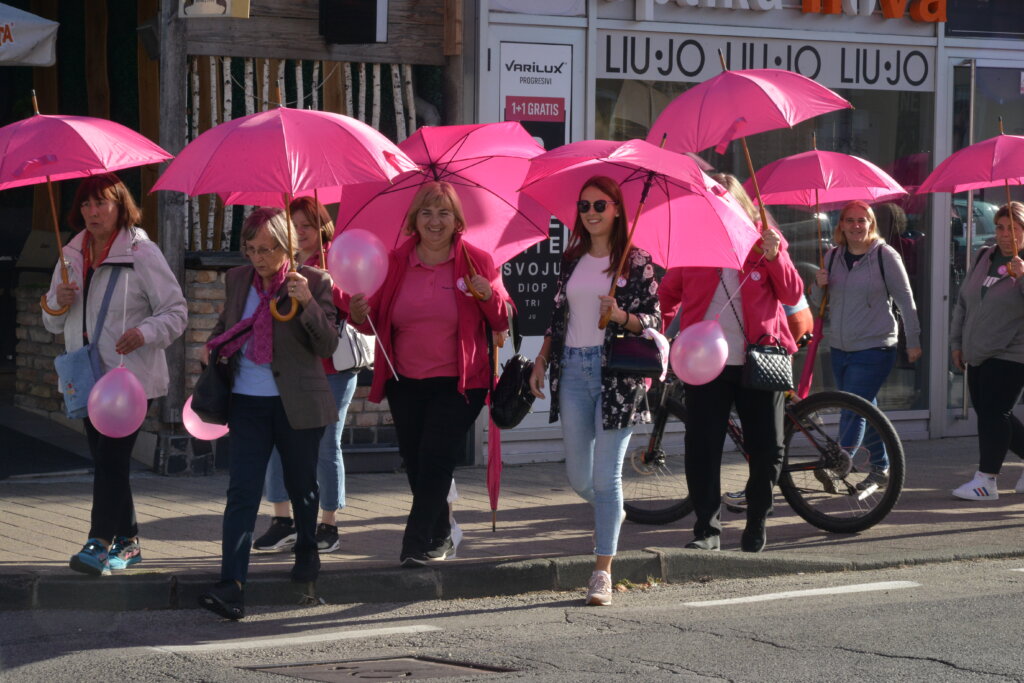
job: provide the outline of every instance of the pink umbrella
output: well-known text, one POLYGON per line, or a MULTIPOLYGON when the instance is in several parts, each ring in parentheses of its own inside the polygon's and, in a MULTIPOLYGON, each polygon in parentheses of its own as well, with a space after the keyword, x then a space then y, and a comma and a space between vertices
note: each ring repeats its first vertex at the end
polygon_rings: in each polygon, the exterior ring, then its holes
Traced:
MULTIPOLYGON (((814 207, 843 204, 853 200, 864 200, 870 202, 887 201, 907 194, 906 190, 878 166, 862 158, 837 152, 823 151, 816 149, 780 159, 758 170, 755 176, 761 192, 761 199, 766 205, 784 204, 814 207)), ((753 182, 749 179, 744 185, 752 193, 753 182)))
POLYGON ((658 142, 667 135, 666 149, 684 152, 697 152, 745 136, 794 125, 812 117, 839 109, 852 108, 850 103, 827 88, 806 77, 791 71, 772 69, 752 69, 724 72, 683 92, 670 103, 656 120, 647 138, 651 142, 658 142))
MULTIPOLYGON (((1007 135, 1002 133, 997 136, 971 145, 953 153, 928 176, 917 190, 918 193, 935 192, 946 192, 955 193, 1003 185, 1006 189, 1007 204, 1011 202, 1010 185, 1024 185, 1024 136, 1007 135)), ((1015 231, 1011 230, 1015 253, 1018 249, 1015 231)), ((1009 217, 1013 227, 1013 212, 1009 217)), ((998 123, 1002 132, 1002 118, 998 123)))
MULTIPOLYGON (((32 101, 35 112, 33 116, 0 128, 0 190, 47 182, 52 219, 59 255, 62 250, 59 222, 53 197, 52 181, 85 177, 168 160, 171 155, 142 135, 112 121, 90 117, 49 115, 39 115, 37 99, 33 90, 32 101)), ((52 315, 61 315, 70 308, 50 309, 43 296, 40 302, 41 307, 52 315)), ((64 258, 59 258, 61 277, 65 285, 69 281, 64 258)))
POLYGON ((545 151, 518 122, 494 123, 420 128, 399 146, 423 171, 405 173, 391 184, 371 183, 345 187, 338 218, 339 232, 358 227, 376 233, 389 248, 396 247, 408 238, 401 230, 410 201, 425 181, 439 180, 449 182, 454 186, 462 202, 467 223, 466 239, 475 246, 491 253, 496 264, 503 263, 524 250, 549 236, 550 215, 544 208, 518 191, 530 166, 530 160, 545 151))
POLYGON ((622 188, 627 208, 636 212, 633 221, 633 243, 651 253, 655 261, 666 268, 677 266, 713 266, 739 269, 750 249, 759 238, 759 233, 733 197, 699 169, 693 159, 657 147, 641 140, 622 141, 589 140, 569 144, 537 157, 523 186, 523 192, 537 200, 568 226, 574 225, 577 214, 576 199, 585 181, 596 175, 612 177, 622 188), (644 214, 642 225, 637 220, 642 205, 644 214))
MULTIPOLYGON (((374 180, 389 181, 403 172, 417 169, 416 165, 393 143, 373 128, 353 118, 328 112, 281 107, 228 121, 205 132, 186 146, 154 185, 153 190, 176 190, 192 195, 214 193, 231 197, 232 203, 287 207, 296 194, 374 180)), ((276 312, 276 300, 271 302, 272 312, 278 320, 289 320, 299 309, 293 298, 290 313, 285 317, 276 312)))
MULTIPOLYGON (((750 176, 754 177, 754 170, 745 136, 791 126, 818 115, 852 106, 849 102, 827 88, 797 73, 779 69, 726 70, 724 58, 719 54, 723 69, 722 73, 682 93, 665 109, 655 122, 647 139, 656 142, 664 140, 667 149, 683 152, 699 152, 717 144, 716 152, 723 153, 729 142, 738 137, 741 141, 750 176)), ((760 197, 760 192, 755 179, 754 193, 761 205, 761 223, 766 226, 768 222, 760 197)))

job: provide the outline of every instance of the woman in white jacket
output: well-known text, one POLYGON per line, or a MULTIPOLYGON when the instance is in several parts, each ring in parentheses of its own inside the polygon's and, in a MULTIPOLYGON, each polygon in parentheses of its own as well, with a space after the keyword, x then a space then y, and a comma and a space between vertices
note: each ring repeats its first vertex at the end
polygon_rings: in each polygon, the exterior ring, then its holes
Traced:
MULTIPOLYGON (((80 183, 68 220, 72 228, 80 231, 63 249, 70 282, 64 284, 56 267, 45 301, 53 311, 69 306, 62 314, 52 315, 43 309, 43 323, 50 332, 63 334, 67 351, 74 351, 90 341, 97 346, 103 373, 124 364, 140 381, 149 400, 166 395, 169 379, 164 349, 185 331, 187 320, 187 306, 180 287, 162 253, 138 225, 142 214, 122 181, 114 174, 90 176, 80 183), (119 271, 102 331, 94 329, 107 286, 115 271, 119 271)), ((86 416, 84 424, 94 468, 93 500, 89 537, 82 550, 70 558, 71 569, 97 576, 140 563, 141 553, 129 478, 130 456, 139 431, 122 438, 112 438, 99 433, 86 416)))

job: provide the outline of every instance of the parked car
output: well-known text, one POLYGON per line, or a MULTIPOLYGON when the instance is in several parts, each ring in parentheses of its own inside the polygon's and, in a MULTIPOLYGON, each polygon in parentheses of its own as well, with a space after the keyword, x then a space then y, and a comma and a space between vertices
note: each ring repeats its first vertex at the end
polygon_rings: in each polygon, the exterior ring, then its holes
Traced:
MULTIPOLYGON (((966 251, 967 207, 967 199, 954 199, 952 206, 951 233, 952 245, 952 265, 955 282, 959 283, 962 279, 965 272, 968 255, 966 251)), ((973 219, 973 233, 970 253, 971 257, 982 247, 995 243, 995 215, 999 207, 991 202, 975 200, 972 207, 973 219)))

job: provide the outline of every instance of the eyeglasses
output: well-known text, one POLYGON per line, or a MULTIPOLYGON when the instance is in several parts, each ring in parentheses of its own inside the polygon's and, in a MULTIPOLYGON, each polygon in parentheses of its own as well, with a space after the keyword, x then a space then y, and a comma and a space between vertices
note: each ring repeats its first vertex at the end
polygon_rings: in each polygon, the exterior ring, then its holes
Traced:
POLYGON ((248 246, 243 249, 243 253, 250 258, 254 258, 258 257, 263 258, 267 256, 278 249, 279 245, 269 248, 255 248, 248 246))
POLYGON ((616 204, 616 202, 609 200, 597 200, 592 203, 587 200, 578 200, 577 206, 580 213, 585 213, 590 211, 592 205, 595 212, 602 213, 606 210, 609 204, 616 204))
POLYGON ((847 217, 842 220, 847 224, 854 225, 852 224, 865 225, 870 222, 869 218, 865 217, 847 217))

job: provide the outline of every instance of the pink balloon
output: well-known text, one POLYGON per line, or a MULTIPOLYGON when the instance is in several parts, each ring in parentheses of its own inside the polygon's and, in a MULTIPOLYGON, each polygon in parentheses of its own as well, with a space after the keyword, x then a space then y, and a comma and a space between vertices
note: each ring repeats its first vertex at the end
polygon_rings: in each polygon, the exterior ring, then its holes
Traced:
POLYGON ((88 399, 88 416, 94 427, 101 433, 112 438, 122 438, 135 432, 142 424, 147 412, 147 400, 144 389, 135 375, 128 368, 118 367, 103 375, 93 386, 88 399))
POLYGON ((724 369, 728 353, 728 345, 718 320, 705 320, 689 326, 678 335, 672 344, 670 352, 670 363, 676 375, 686 383, 694 385, 706 384, 717 377, 724 369))
POLYGON ((386 277, 388 268, 388 252, 381 240, 374 233, 361 229, 350 229, 334 238, 327 257, 328 270, 334 280, 342 290, 349 294, 363 293, 368 297, 377 291, 386 277))
POLYGON ((227 425, 221 425, 204 422, 191 408, 192 400, 191 394, 185 401, 182 412, 182 420, 185 427, 189 434, 198 439, 210 441, 218 439, 226 435, 229 430, 227 425))

